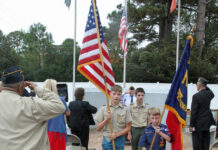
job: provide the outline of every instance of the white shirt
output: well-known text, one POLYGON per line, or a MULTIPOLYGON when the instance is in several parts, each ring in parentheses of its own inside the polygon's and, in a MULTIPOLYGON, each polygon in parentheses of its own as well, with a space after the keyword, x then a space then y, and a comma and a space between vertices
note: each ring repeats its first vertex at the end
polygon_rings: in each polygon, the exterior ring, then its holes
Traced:
POLYGON ((129 106, 131 104, 131 100, 133 97, 133 102, 136 102, 136 98, 135 95, 131 96, 130 94, 123 94, 121 99, 121 103, 126 106, 129 106))

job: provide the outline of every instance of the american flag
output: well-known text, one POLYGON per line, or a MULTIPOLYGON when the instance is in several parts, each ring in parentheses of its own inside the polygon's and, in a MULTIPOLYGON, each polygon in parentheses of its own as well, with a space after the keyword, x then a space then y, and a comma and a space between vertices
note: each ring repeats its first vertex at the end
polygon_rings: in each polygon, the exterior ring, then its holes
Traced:
POLYGON ((122 17, 121 20, 120 27, 119 31, 118 38, 120 42, 120 46, 124 52, 125 57, 127 54, 127 50, 128 36, 127 38, 128 31, 127 20, 125 8, 124 6, 123 11, 122 17))
MULTIPOLYGON (((80 52, 79 60, 78 65, 78 71, 95 85, 103 92, 106 94, 105 87, 103 72, 102 65, 102 60, 100 56, 100 51, 98 43, 97 30, 95 20, 93 2, 92 2, 90 7, 87 24, 86 23, 85 35, 83 41, 82 48, 80 52)), ((96 7, 96 13, 98 22, 100 38, 101 45, 103 58, 105 74, 106 81, 108 94, 110 93, 110 91, 111 87, 115 84, 115 80, 112 68, 108 50, 106 44, 106 42, 103 35, 103 30, 97 8, 97 5, 96 7)))

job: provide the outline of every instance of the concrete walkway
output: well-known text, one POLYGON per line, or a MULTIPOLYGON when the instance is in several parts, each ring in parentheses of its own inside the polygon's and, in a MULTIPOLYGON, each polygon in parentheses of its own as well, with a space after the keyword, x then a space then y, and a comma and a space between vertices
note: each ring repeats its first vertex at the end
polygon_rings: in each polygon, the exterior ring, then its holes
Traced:
MULTIPOLYGON (((94 129, 90 129, 89 144, 89 150, 100 150, 102 149, 101 145, 102 141, 102 133, 97 131, 94 129)), ((183 142, 184 146, 184 150, 192 150, 191 143, 191 138, 189 134, 185 133, 183 133, 183 138, 184 144, 183 142)), ((125 148, 125 150, 131 150, 131 146, 130 145, 126 145, 125 148)), ((170 150, 170 148, 165 149, 168 150, 170 150)))

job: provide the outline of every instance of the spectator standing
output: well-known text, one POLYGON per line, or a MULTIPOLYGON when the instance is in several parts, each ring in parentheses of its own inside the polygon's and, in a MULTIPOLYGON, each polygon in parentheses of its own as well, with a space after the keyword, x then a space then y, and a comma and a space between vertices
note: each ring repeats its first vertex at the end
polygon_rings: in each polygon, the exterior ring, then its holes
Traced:
POLYGON ((129 91, 123 94, 121 99, 121 103, 126 106, 129 106, 131 103, 136 102, 135 91, 135 89, 132 85, 129 89, 129 91))
POLYGON ((84 101, 85 92, 84 88, 77 88, 75 91, 74 95, 75 97, 75 101, 70 102, 69 106, 70 110, 70 116, 69 120, 68 125, 71 129, 71 133, 77 135, 80 139, 83 147, 84 146, 88 150, 89 132, 89 126, 91 125, 95 125, 95 123, 92 114, 96 113, 97 112, 97 108, 93 106, 86 101, 84 101))
MULTIPOLYGON (((65 112, 58 116, 49 120, 48 121, 48 134, 50 146, 50 150, 66 150, 67 134, 65 119, 65 114, 69 116, 70 115, 70 111, 63 97, 59 97, 61 101, 62 101, 65 106, 66 109, 65 112)), ((52 79, 46 79, 44 83, 44 88, 46 88, 50 90, 57 95, 58 95, 57 87, 57 83, 56 80, 52 79)))

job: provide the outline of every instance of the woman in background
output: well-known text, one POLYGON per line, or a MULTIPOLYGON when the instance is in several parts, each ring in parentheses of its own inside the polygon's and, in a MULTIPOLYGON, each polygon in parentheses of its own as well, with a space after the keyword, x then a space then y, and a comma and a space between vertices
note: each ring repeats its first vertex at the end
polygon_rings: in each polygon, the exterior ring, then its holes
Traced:
MULTIPOLYGON (((64 115, 66 114, 68 116, 70 115, 70 111, 64 99, 65 98, 60 97, 60 99, 64 104, 66 108, 66 112, 54 118, 49 120, 48 123, 48 134, 50 145, 50 150, 66 150, 67 133, 65 119, 64 115)), ((52 79, 46 79, 44 83, 44 88, 46 88, 50 90, 58 95, 57 87, 57 83, 56 80, 52 79)))
POLYGON ((89 104, 89 102, 85 101, 84 102, 85 92, 84 88, 77 88, 75 91, 74 95, 75 97, 75 101, 70 102, 69 107, 71 112, 69 120, 68 125, 71 129, 71 133, 76 135, 80 138, 82 145, 82 146, 86 147, 86 150, 88 150, 89 132, 89 125, 93 125, 95 124, 92 114, 96 113, 97 112, 97 108, 89 104))

